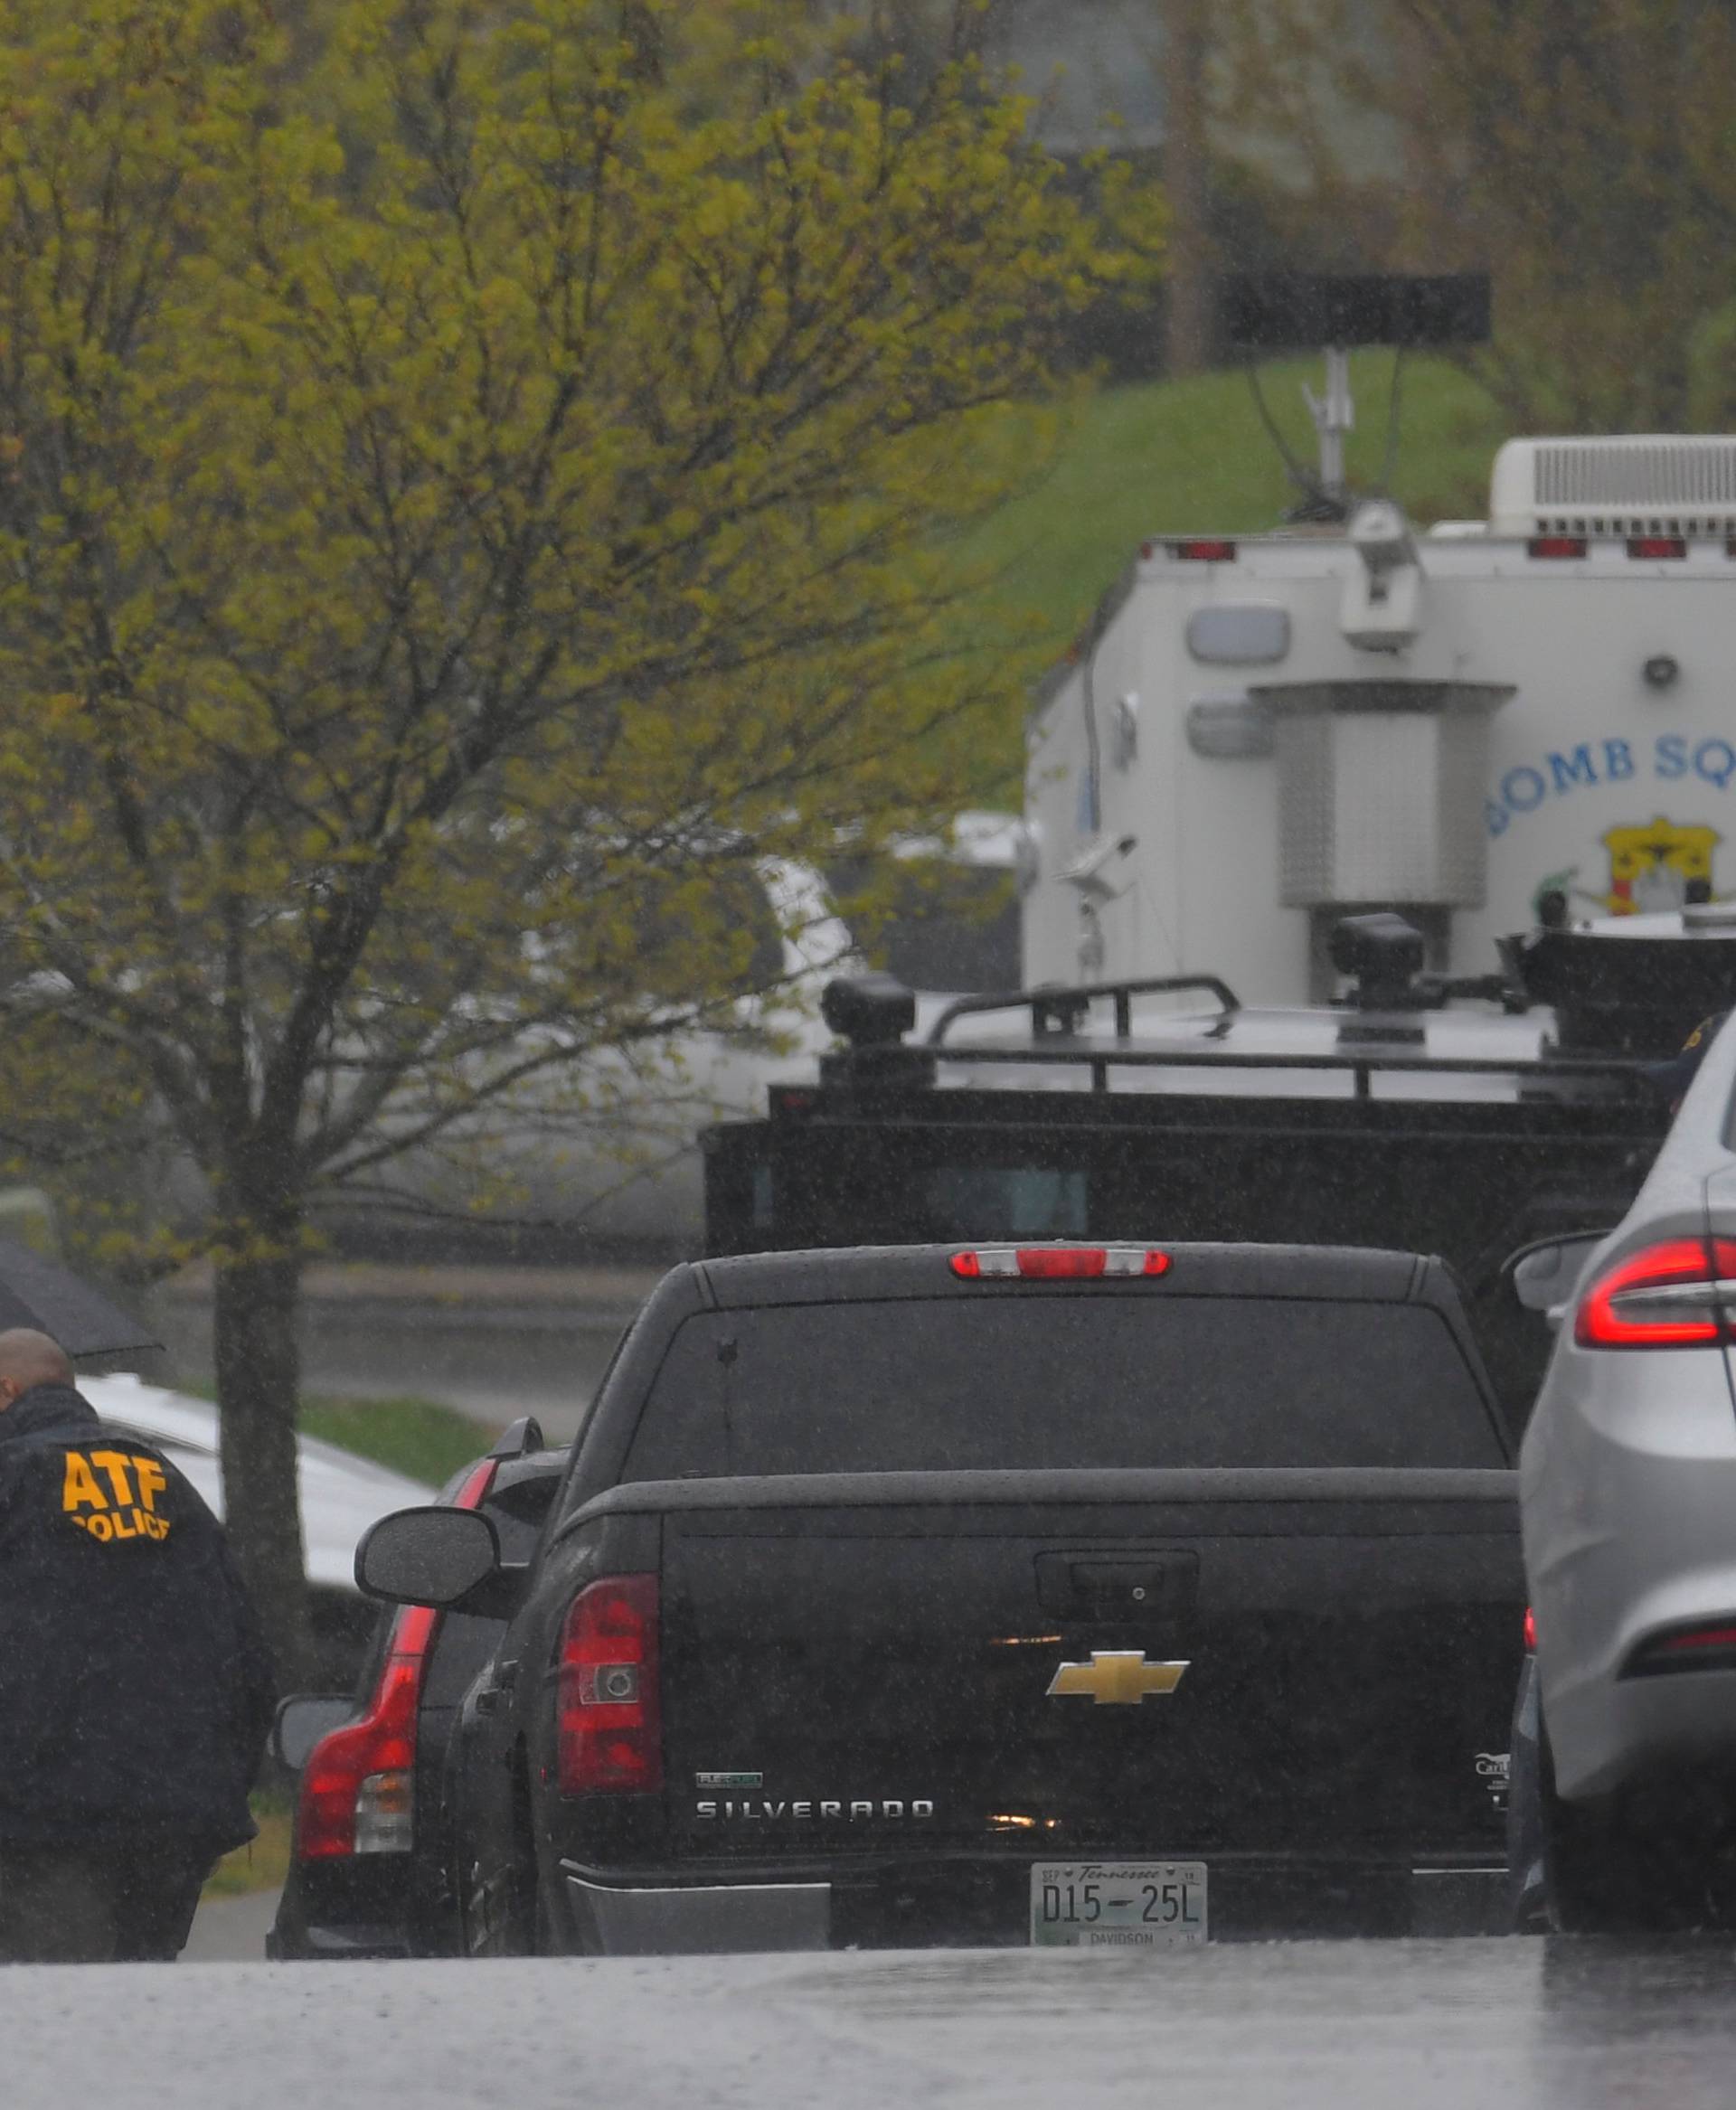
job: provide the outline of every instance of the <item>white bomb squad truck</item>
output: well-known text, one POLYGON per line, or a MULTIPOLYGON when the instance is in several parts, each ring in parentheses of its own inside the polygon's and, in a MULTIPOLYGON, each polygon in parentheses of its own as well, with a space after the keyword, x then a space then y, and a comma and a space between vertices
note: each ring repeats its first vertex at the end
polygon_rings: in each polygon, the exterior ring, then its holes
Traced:
POLYGON ((1494 969, 1498 938, 1535 925, 1662 913, 1736 894, 1736 437, 1530 438, 1508 442, 1495 457, 1488 518, 1414 527, 1389 500, 1364 501, 1337 524, 1249 535, 1206 532, 1147 541, 1102 603, 1077 650, 1042 688, 1029 723, 1023 954, 1026 985, 1141 978, 1210 969, 1264 1003, 1319 1003, 1336 986, 1327 938, 1343 916, 1395 909, 1424 935, 1431 970, 1463 976, 1494 969))

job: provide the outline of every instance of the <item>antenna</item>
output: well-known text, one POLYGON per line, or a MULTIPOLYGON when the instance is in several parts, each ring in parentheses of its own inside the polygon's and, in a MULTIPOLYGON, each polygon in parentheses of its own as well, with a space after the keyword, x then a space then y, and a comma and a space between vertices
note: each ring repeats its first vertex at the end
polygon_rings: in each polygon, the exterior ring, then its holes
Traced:
POLYGON ((1350 384, 1349 347, 1335 344, 1325 347, 1326 394, 1318 397, 1305 382, 1301 391, 1316 429, 1319 447, 1320 484, 1328 495, 1341 499, 1346 495, 1344 437, 1354 426, 1354 406, 1350 384))
POLYGON ((1284 273, 1234 276, 1222 282, 1221 310, 1223 336, 1231 346, 1254 352, 1324 347, 1326 390, 1319 397, 1305 384, 1303 393, 1318 438, 1321 494, 1341 503, 1346 495, 1344 438, 1355 424, 1349 372, 1349 351, 1357 345, 1389 345, 1402 350, 1487 342, 1490 334, 1490 283, 1486 273, 1432 277, 1284 273))

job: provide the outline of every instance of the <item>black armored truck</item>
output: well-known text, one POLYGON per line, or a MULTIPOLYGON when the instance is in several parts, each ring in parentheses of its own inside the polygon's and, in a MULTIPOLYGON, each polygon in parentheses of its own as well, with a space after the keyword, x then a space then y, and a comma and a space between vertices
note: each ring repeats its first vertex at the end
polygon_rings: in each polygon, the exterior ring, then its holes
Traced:
POLYGON ((1511 1294, 1514 1261, 1618 1222, 1648 1168, 1671 1118, 1667 1067, 1696 1024, 1736 1002, 1736 910, 1711 902, 1671 913, 1570 927, 1561 920, 1503 944, 1498 972, 1456 981, 1425 973, 1422 936, 1390 911, 1344 919, 1331 939, 1344 995, 1319 1009, 1249 1007, 1213 975, 967 996, 940 1009, 916 1037, 917 999, 884 975, 833 983, 825 1011, 842 1044, 811 1079, 772 1088, 765 1118, 721 1124, 705 1132, 706 1251, 715 1254, 927 1239, 1146 1238, 1367 1246, 1437 1254, 1454 1270, 1497 1389, 1515 1417, 1526 1413, 1550 1347, 1547 1325, 1511 1294))

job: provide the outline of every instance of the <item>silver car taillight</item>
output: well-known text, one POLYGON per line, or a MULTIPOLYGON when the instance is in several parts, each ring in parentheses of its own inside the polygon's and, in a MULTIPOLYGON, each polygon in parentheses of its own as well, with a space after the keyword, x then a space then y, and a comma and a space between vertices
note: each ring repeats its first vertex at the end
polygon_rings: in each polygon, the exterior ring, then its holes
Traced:
POLYGON ((1663 1348, 1719 1345, 1728 1337, 1731 1317, 1736 1315, 1736 1240, 1677 1238, 1658 1242, 1625 1256, 1590 1286, 1579 1305, 1573 1335, 1579 1346, 1598 1349, 1663 1348))

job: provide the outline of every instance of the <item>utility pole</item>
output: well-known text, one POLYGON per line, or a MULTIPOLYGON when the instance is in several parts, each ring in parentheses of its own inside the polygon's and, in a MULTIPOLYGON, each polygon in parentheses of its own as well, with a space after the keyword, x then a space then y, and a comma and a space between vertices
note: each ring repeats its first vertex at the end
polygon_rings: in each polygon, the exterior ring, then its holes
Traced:
POLYGON ((1210 363, 1213 346, 1205 90, 1209 0, 1163 0, 1161 17, 1165 126, 1163 174, 1170 211, 1165 290, 1165 364, 1172 377, 1199 372, 1210 363))

